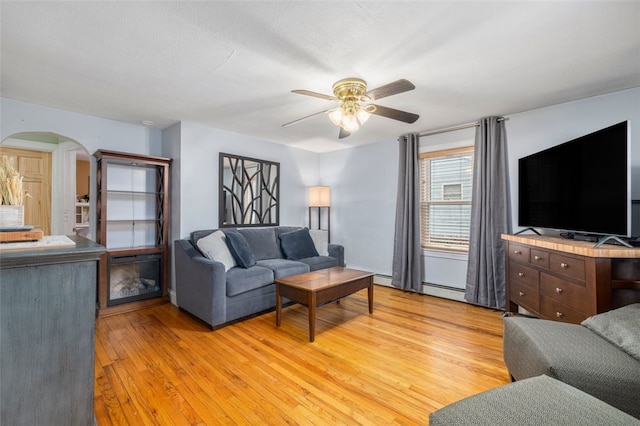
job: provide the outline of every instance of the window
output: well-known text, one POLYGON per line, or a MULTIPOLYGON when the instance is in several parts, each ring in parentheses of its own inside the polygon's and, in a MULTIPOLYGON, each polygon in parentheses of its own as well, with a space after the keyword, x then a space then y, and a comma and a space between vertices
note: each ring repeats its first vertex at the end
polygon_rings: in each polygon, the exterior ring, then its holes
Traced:
POLYGON ((473 174, 473 147, 424 153, 420 154, 421 190, 420 198, 421 212, 421 243, 423 247, 456 250, 468 250, 469 240, 473 174))

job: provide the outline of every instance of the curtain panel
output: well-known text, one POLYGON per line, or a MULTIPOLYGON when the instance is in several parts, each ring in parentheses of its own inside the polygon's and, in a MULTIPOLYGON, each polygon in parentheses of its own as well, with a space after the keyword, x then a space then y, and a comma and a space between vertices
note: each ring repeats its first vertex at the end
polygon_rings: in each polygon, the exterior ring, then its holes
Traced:
POLYGON ((415 134, 407 134, 399 138, 399 163, 395 229, 394 248, 392 268, 392 285, 403 290, 419 292, 422 286, 421 275, 420 217, 420 185, 419 176, 420 172, 418 152, 419 144, 419 136, 415 134))
POLYGON ((481 119, 475 137, 474 169, 469 253, 465 295, 465 300, 475 304, 501 309, 505 309, 505 257, 503 241, 500 235, 511 231, 508 173, 507 140, 504 119, 500 117, 487 117, 481 119))

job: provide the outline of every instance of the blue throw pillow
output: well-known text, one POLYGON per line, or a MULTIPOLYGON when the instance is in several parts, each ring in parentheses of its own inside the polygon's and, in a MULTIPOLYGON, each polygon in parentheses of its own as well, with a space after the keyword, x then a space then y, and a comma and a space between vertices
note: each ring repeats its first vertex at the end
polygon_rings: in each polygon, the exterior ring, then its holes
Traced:
POLYGON ((256 259, 245 237, 241 234, 233 232, 226 233, 226 241, 230 251, 239 266, 244 268, 248 268, 256 264, 256 259))
POLYGON ((319 256, 309 232, 309 229, 305 227, 299 230, 285 233, 279 235, 280 243, 282 251, 286 258, 292 260, 296 260, 310 257, 319 256))

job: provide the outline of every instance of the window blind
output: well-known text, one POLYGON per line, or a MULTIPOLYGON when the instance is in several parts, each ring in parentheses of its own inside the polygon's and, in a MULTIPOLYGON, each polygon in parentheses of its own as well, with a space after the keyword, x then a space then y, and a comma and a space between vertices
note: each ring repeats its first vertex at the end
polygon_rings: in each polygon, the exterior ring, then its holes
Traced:
POLYGON ((429 247, 459 249, 468 249, 469 240, 473 173, 473 148, 462 149, 428 153, 421 155, 421 238, 422 246, 429 247))

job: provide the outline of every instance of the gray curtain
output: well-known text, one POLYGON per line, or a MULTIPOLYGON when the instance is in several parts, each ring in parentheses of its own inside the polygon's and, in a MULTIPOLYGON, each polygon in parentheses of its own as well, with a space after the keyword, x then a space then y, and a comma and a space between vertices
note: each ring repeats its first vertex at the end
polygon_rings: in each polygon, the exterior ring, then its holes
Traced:
POLYGON ((481 119, 476 132, 475 143, 470 240, 465 300, 480 305, 501 309, 505 308, 505 255, 501 234, 510 232, 511 226, 510 222, 507 145, 507 141, 504 120, 498 117, 487 117, 481 119))
POLYGON ((422 286, 421 277, 420 217, 419 205, 420 201, 419 162, 418 152, 419 138, 418 134, 409 134, 399 137, 399 165, 394 248, 392 270, 392 285, 401 289, 411 291, 420 291, 422 286))

